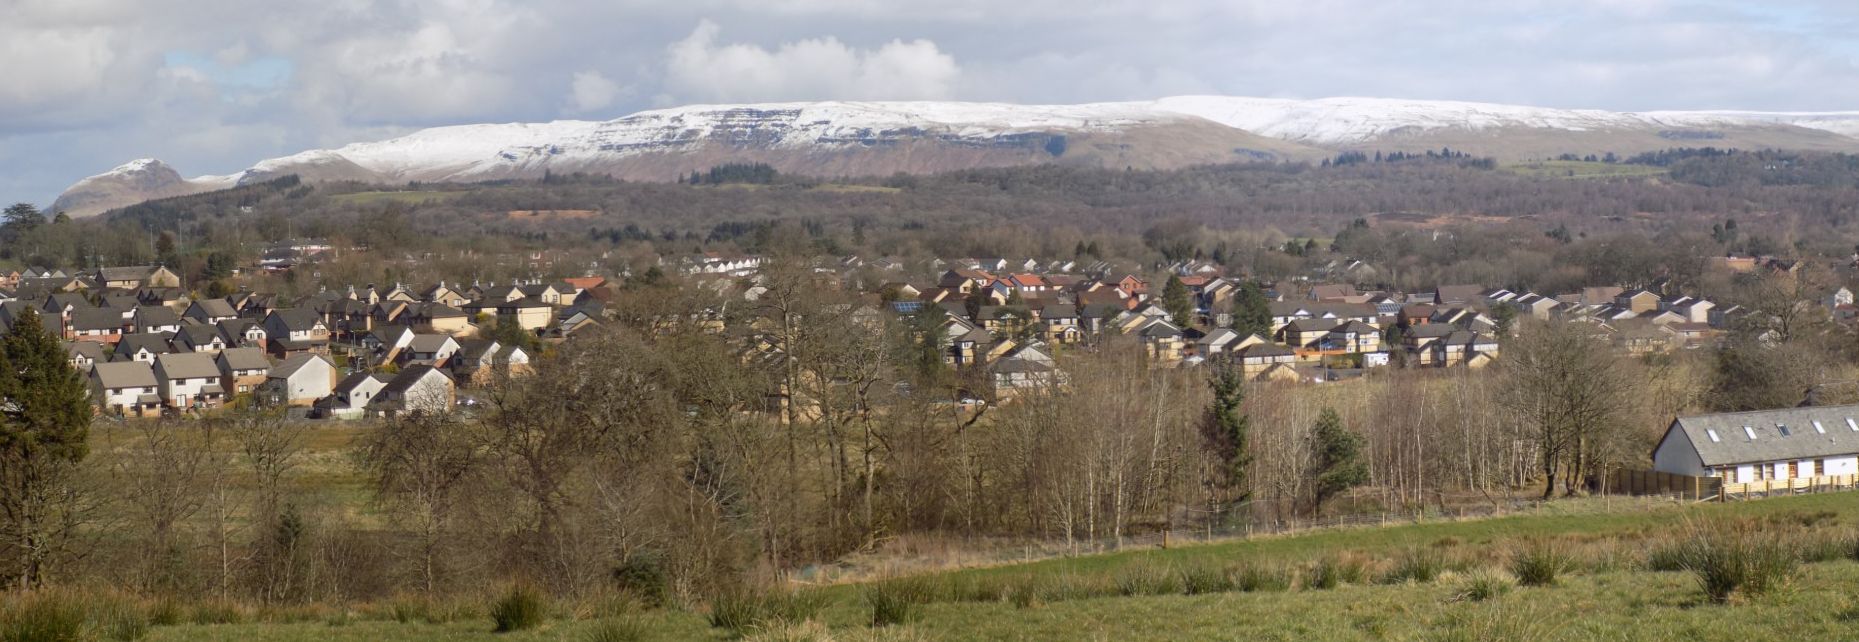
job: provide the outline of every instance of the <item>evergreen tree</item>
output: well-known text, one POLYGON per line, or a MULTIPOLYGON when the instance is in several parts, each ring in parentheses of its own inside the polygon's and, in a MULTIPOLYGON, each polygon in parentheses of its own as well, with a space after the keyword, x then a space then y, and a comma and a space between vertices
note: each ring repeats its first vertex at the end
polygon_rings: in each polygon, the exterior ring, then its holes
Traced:
POLYGON ((1324 408, 1309 437, 1309 445, 1313 455, 1312 465, 1307 473, 1312 483, 1313 493, 1312 513, 1319 512, 1326 501, 1347 490, 1366 484, 1369 478, 1367 465, 1361 454, 1362 437, 1344 428, 1338 414, 1331 408, 1324 408))
POLYGON ((1185 329, 1190 327, 1194 318, 1195 308, 1188 290, 1186 286, 1177 275, 1171 274, 1163 289, 1162 298, 1162 306, 1169 314, 1173 323, 1179 327, 1185 329))
POLYGON ((0 396, 6 403, 0 407, 0 521, 0 533, 8 538, 7 547, 15 552, 10 557, 17 565, 9 577, 21 587, 30 588, 42 585, 47 566, 72 534, 68 521, 60 517, 61 498, 66 495, 70 467, 88 455, 87 435, 91 416, 88 386, 70 363, 56 336, 42 328, 40 317, 29 309, 12 324, 0 349, 0 396))
POLYGON ((1243 370, 1233 365, 1224 365, 1215 369, 1209 382, 1213 395, 1203 426, 1203 436, 1209 448, 1221 462, 1220 475, 1214 481, 1226 489, 1230 503, 1241 503, 1250 499, 1249 469, 1252 459, 1249 440, 1249 419, 1239 410, 1244 399, 1243 370))
POLYGON ((1243 282, 1234 300, 1232 329, 1241 336, 1256 335, 1268 338, 1271 330, 1272 318, 1269 304, 1261 288, 1255 282, 1243 282))

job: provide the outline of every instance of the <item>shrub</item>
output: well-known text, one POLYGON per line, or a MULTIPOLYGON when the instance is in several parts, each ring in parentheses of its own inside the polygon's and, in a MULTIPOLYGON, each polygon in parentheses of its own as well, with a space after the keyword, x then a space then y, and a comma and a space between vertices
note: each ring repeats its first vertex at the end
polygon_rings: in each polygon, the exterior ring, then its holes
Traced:
POLYGON ((1342 556, 1323 556, 1312 566, 1306 576, 1305 589, 1324 590, 1332 589, 1342 584, 1354 583, 1359 585, 1366 575, 1366 568, 1363 562, 1358 558, 1342 556))
POLYGON ((0 642, 75 642, 84 638, 85 613, 80 600, 60 595, 41 593, 11 599, 14 603, 0 612, 0 642))
POLYGON ((1178 575, 1163 568, 1145 564, 1137 564, 1125 568, 1117 575, 1116 584, 1117 594, 1124 596, 1146 596, 1170 594, 1179 592, 1178 575))
POLYGON ((1429 583, 1435 580, 1445 567, 1445 555, 1439 548, 1427 547, 1415 547, 1404 550, 1396 559, 1394 567, 1384 579, 1386 583, 1394 584, 1406 582, 1429 583))
POLYGON ((193 623, 199 625, 232 624, 240 623, 245 619, 243 611, 235 604, 228 602, 214 600, 205 602, 195 605, 191 619, 193 623))
POLYGON ((121 602, 107 602, 97 607, 93 617, 101 638, 121 642, 132 642, 145 636, 150 628, 149 618, 133 605, 121 602))
POLYGON ((1512 552, 1510 571, 1516 578, 1518 583, 1525 586, 1551 586, 1556 583, 1558 576, 1569 569, 1574 561, 1552 540, 1535 540, 1512 552))
POLYGON ((646 627, 638 621, 630 618, 604 619, 596 623, 583 634, 582 639, 586 642, 637 642, 646 638, 647 632, 646 627))
POLYGON ((1512 580, 1501 573, 1487 569, 1478 569, 1465 576, 1451 597, 1453 601, 1481 602, 1497 598, 1509 592, 1512 587, 1512 580))
POLYGON ((1291 573, 1283 566, 1255 565, 1248 566, 1236 573, 1238 590, 1245 592, 1281 591, 1289 589, 1291 582, 1291 573))
POLYGON ((737 589, 723 592, 711 598, 710 626, 740 632, 777 622, 799 623, 814 618, 826 604, 825 596, 816 592, 761 592, 743 589, 737 589))
POLYGON ((926 586, 918 581, 905 580, 879 583, 867 589, 865 597, 871 609, 871 627, 882 627, 910 623, 922 615, 916 606, 932 601, 932 595, 926 586))
POLYGON ((1724 604, 1737 592, 1749 595, 1760 595, 1781 586, 1793 571, 1797 560, 1786 544, 1762 533, 1747 524, 1721 524, 1714 527, 1695 527, 1682 545, 1681 559, 1685 569, 1695 575, 1700 587, 1711 601, 1724 604))
POLYGON ((1009 591, 1009 601, 1017 608, 1023 609, 1035 607, 1044 601, 1046 589, 1044 582, 1034 575, 1029 575, 1018 580, 1009 591))
POLYGON ((1182 593, 1189 595, 1201 595, 1227 592, 1234 590, 1235 584, 1232 576, 1223 569, 1207 566, 1192 566, 1183 570, 1181 574, 1182 593))
POLYGON ((1645 570, 1659 572, 1678 572, 1686 570, 1684 545, 1673 541, 1665 544, 1653 547, 1648 553, 1644 565, 1645 570))
POLYGON ((152 626, 174 626, 180 624, 183 620, 184 615, 181 606, 175 601, 171 599, 163 599, 150 607, 147 619, 152 626))
POLYGON ((520 584, 511 587, 507 593, 492 605, 490 613, 495 625, 494 631, 499 633, 526 630, 540 625, 546 617, 546 600, 539 590, 520 584))
POLYGON ((630 556, 625 562, 613 570, 612 574, 616 587, 637 597, 648 606, 654 607, 664 606, 668 600, 670 583, 664 567, 663 556, 653 552, 646 552, 630 556))

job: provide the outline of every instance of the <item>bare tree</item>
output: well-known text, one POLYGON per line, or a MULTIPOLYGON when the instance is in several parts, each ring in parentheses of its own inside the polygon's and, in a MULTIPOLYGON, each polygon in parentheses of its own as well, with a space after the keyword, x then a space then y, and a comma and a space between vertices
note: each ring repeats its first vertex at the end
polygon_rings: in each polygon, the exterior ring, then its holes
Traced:
POLYGON ((482 439, 474 432, 479 428, 449 413, 415 413, 404 414, 366 436, 361 453, 362 463, 370 473, 377 499, 387 507, 390 518, 411 536, 411 542, 401 556, 411 562, 421 591, 432 597, 448 577, 447 567, 473 556, 457 554, 455 534, 460 528, 461 506, 483 462, 482 439))
POLYGON ((1593 328, 1579 323, 1532 323, 1507 347, 1502 365, 1505 382, 1503 401, 1537 442, 1538 468, 1545 484, 1544 499, 1554 495, 1559 478, 1567 494, 1577 494, 1589 475, 1604 469, 1615 452, 1615 442, 1626 433, 1638 383, 1631 366, 1592 334, 1593 328))

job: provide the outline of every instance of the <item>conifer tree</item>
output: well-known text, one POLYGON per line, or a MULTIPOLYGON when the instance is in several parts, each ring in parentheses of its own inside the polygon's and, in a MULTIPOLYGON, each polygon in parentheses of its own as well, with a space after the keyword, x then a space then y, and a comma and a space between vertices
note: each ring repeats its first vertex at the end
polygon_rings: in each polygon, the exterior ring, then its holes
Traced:
POLYGON ((1178 276, 1171 274, 1163 289, 1162 300, 1163 309, 1169 313, 1172 321, 1176 326, 1185 329, 1191 326, 1195 310, 1188 289, 1178 276))
POLYGON ((1327 500, 1350 489, 1366 484, 1369 478, 1367 466, 1361 455, 1362 438, 1343 426, 1339 416, 1333 408, 1324 408, 1309 437, 1313 460, 1308 474, 1312 482, 1313 498, 1312 513, 1319 511, 1327 500))
POLYGON ((1257 284, 1248 281, 1242 284, 1234 302, 1232 329, 1241 336, 1257 335, 1268 338, 1271 330, 1272 319, 1269 304, 1262 290, 1257 284))
POLYGON ((0 347, 0 413, 0 532, 17 565, 8 578, 20 587, 36 587, 44 583, 46 567, 72 536, 71 514, 59 507, 66 505, 71 467, 88 455, 87 436, 91 417, 88 388, 54 335, 44 329, 37 314, 29 310, 13 322, 0 347))

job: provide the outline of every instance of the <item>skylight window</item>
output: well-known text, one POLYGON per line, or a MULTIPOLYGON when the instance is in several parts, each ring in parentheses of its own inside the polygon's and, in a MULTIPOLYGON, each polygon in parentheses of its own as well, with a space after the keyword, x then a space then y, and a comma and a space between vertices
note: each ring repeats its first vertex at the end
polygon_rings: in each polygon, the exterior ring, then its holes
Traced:
POLYGON ((1753 441, 1757 439, 1752 427, 1748 426, 1744 426, 1743 429, 1745 432, 1748 439, 1753 441))
POLYGON ((1781 424, 1777 424, 1777 429, 1782 437, 1788 437, 1792 435, 1790 429, 1786 426, 1781 424))
POLYGON ((1720 443, 1721 439, 1714 429, 1707 429, 1707 433, 1709 437, 1713 443, 1720 443))
POLYGON ((1819 420, 1814 420, 1812 424, 1818 434, 1825 434, 1825 430, 1822 424, 1819 420))
POLYGON ((1856 423, 1853 418, 1849 417, 1845 419, 1846 423, 1851 431, 1859 432, 1859 423, 1856 423))

